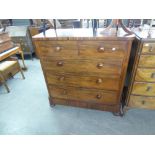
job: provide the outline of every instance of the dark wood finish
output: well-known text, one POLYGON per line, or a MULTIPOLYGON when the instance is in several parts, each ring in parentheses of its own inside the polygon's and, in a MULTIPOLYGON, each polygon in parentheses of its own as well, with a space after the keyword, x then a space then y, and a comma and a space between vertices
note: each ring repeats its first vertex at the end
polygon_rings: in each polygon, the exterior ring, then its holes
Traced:
POLYGON ((126 73, 132 42, 134 35, 120 34, 118 36, 114 36, 109 34, 105 35, 101 35, 100 31, 104 30, 99 28, 95 35, 91 29, 59 29, 55 32, 54 30, 47 30, 45 36, 42 34, 37 35, 33 37, 36 46, 37 52, 39 55, 47 86, 49 94, 49 98, 52 105, 59 104, 75 106, 87 108, 97 109, 115 112, 119 112, 121 105, 121 99, 126 73))
POLYGON ((54 85, 54 84, 66 86, 71 86, 78 87, 82 86, 86 88, 107 89, 105 90, 119 90, 119 81, 120 77, 106 75, 104 76, 93 76, 83 75, 61 74, 54 74, 53 72, 49 71, 46 72, 47 81, 49 84, 54 85))

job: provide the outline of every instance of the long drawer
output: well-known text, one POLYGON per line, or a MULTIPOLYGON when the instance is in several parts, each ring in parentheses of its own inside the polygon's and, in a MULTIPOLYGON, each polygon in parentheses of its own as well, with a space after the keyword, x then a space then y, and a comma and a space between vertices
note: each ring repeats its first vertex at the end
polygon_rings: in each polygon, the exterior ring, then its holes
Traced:
POLYGON ((89 90, 91 89, 78 88, 72 87, 62 87, 54 86, 50 86, 50 93, 53 98, 68 99, 70 100, 83 101, 91 103, 97 103, 104 104, 113 105, 118 103, 117 98, 117 93, 115 92, 109 91, 111 92, 106 91, 102 91, 93 89, 89 90))
POLYGON ((116 60, 118 58, 123 58, 125 54, 125 53, 127 50, 126 45, 128 44, 124 41, 82 41, 80 42, 79 43, 79 56, 89 58, 87 57, 92 58, 90 57, 97 58, 114 58, 115 56, 116 60))
POLYGON ((114 64, 117 64, 121 62, 115 62, 111 60, 111 62, 107 62, 112 64, 113 63, 113 65, 106 64, 106 60, 87 60, 48 60, 48 58, 46 62, 46 60, 41 60, 43 61, 42 63, 45 70, 50 70, 56 73, 78 73, 80 75, 108 75, 118 77, 120 77, 121 71, 121 67, 114 64))
POLYGON ((98 89, 115 90, 119 90, 119 86, 120 80, 118 77, 109 76, 105 77, 107 76, 80 76, 79 74, 79 76, 64 74, 60 75, 51 73, 50 71, 45 71, 45 72, 47 79, 48 84, 50 84, 54 85, 54 84, 58 85, 71 86, 77 87, 94 88, 98 89))
POLYGON ((148 69, 142 68, 138 68, 136 74, 135 80, 137 81, 146 82, 155 82, 155 69, 148 69))
POLYGON ((155 43, 144 43, 143 46, 142 50, 142 54, 155 54, 155 43))
POLYGON ((150 67, 155 68, 155 55, 141 55, 140 58, 138 67, 150 67))
POLYGON ((150 109, 155 109, 155 97, 151 97, 139 96, 132 95, 130 96, 129 105, 131 107, 136 107, 150 109))
POLYGON ((138 82, 134 82, 133 89, 132 90, 132 94, 140 95, 149 96, 155 96, 155 83, 150 83, 138 82))

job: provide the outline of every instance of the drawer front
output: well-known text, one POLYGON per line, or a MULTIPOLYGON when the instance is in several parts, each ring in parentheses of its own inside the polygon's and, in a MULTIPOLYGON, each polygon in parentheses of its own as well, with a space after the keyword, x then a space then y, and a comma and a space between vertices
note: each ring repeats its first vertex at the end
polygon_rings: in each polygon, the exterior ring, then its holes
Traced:
POLYGON ((143 44, 142 53, 145 54, 155 54, 155 43, 145 43, 143 44))
POLYGON ((47 71, 46 74, 48 84, 50 84, 55 85, 53 84, 59 85, 79 87, 94 88, 100 89, 113 90, 119 90, 119 78, 107 77, 102 77, 104 76, 99 77, 91 76, 90 77, 86 76, 80 76, 66 75, 64 74, 60 75, 52 74, 52 73, 47 71))
POLYGON ((47 59, 47 62, 44 61, 43 64, 44 69, 46 70, 50 70, 56 73, 76 73, 84 75, 93 75, 97 74, 102 75, 110 75, 114 77, 120 77, 121 72, 121 68, 120 67, 115 65, 115 66, 103 64, 105 63, 103 61, 99 61, 81 60, 57 60, 49 61, 49 63, 47 59))
POLYGON ((155 96, 155 83, 149 83, 135 82, 133 86, 132 94, 140 95, 151 96, 155 96))
POLYGON ((139 81, 146 82, 144 81, 149 82, 155 82, 155 69, 148 69, 138 68, 136 74, 135 80, 138 81, 139 81))
POLYGON ((132 95, 130 96, 129 105, 131 107, 145 108, 148 109, 155 109, 155 97, 151 97, 137 96, 132 95))
POLYGON ((43 41, 38 43, 39 45, 39 49, 40 47, 39 52, 40 56, 45 56, 60 57, 65 58, 67 57, 72 58, 74 56, 78 56, 78 51, 77 42, 75 41, 64 41, 66 42, 60 41, 43 41))
POLYGON ((84 101, 89 103, 93 103, 108 104, 113 105, 118 103, 117 100, 117 93, 115 92, 109 92, 89 89, 80 88, 68 87, 65 88, 52 86, 50 88, 50 93, 52 97, 57 98, 73 100, 80 101, 84 101))
POLYGON ((118 59, 123 58, 126 51, 127 51, 126 46, 126 42, 116 41, 99 41, 101 42, 97 41, 83 41, 79 43, 79 56, 83 57, 87 57, 92 58, 90 57, 97 58, 110 58, 114 57, 118 59))
POLYGON ((137 66, 142 67, 151 67, 155 68, 155 55, 141 55, 140 58, 139 65, 137 66))

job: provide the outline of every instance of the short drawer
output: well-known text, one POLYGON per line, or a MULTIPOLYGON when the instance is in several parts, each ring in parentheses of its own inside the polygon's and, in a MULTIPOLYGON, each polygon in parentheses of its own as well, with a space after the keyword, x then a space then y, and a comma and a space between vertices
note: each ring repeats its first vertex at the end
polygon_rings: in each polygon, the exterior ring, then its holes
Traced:
POLYGON ((142 68, 138 68, 136 74, 135 80, 141 82, 146 82, 144 81, 149 82, 155 82, 155 69, 148 69, 142 68))
POLYGON ((120 79, 118 77, 106 76, 108 77, 98 76, 79 76, 63 74, 61 75, 53 74, 52 72, 46 71, 48 72, 45 72, 47 79, 48 84, 50 84, 54 85, 54 84, 58 85, 71 86, 77 87, 94 88, 98 89, 113 90, 119 90, 119 85, 120 79))
POLYGON ((151 96, 155 96, 155 83, 147 83, 139 82, 135 82, 133 86, 132 94, 140 95, 151 96))
POLYGON ((155 55, 142 55, 140 56, 139 65, 137 66, 142 67, 150 67, 155 68, 155 55))
POLYGON ((90 103, 94 103, 107 104, 113 105, 118 103, 117 98, 117 93, 115 92, 109 91, 103 91, 92 89, 77 88, 73 87, 64 87, 66 88, 61 87, 51 86, 50 89, 50 95, 55 98, 67 99, 71 100, 82 101, 90 103))
POLYGON ((129 103, 129 107, 142 108, 151 109, 155 109, 155 97, 151 97, 139 96, 131 95, 130 98, 129 103))
POLYGON ((125 53, 127 50, 126 46, 126 42, 122 41, 83 41, 79 43, 79 56, 83 57, 87 57, 92 58, 90 57, 97 58, 115 58, 120 59, 118 58, 123 58, 125 53))
POLYGON ((116 65, 110 65, 106 64, 102 59, 101 61, 97 60, 92 61, 88 60, 59 60, 47 61, 41 60, 43 61, 42 63, 45 70, 50 70, 56 73, 73 73, 81 75, 108 75, 118 77, 120 77, 121 71, 121 67, 116 65))
POLYGON ((39 54, 41 56, 45 56, 60 57, 65 58, 67 57, 72 58, 74 56, 78 56, 78 51, 77 42, 75 41, 64 41, 66 42, 60 41, 40 41, 42 42, 38 42, 39 54))
POLYGON ((155 54, 155 43, 144 43, 142 49, 142 53, 145 54, 155 54))

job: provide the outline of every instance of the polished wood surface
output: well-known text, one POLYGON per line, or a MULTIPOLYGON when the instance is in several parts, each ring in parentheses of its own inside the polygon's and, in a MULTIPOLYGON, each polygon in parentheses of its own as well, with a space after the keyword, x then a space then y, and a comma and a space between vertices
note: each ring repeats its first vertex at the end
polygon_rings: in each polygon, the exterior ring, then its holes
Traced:
POLYGON ((154 96, 155 92, 155 83, 150 83, 146 82, 148 83, 140 82, 135 82, 133 86, 132 94, 148 96, 154 96))
POLYGON ((50 85, 50 90, 51 96, 53 96, 55 98, 66 99, 80 101, 84 101, 90 103, 96 103, 108 105, 111 104, 109 105, 117 104, 117 93, 115 92, 101 91, 97 89, 89 89, 83 88, 67 87, 63 87, 55 86, 57 87, 51 86, 50 85))
POLYGON ((78 60, 65 60, 61 59, 57 60, 51 59, 47 60, 47 58, 42 60, 44 61, 44 63, 43 65, 44 69, 48 71, 48 70, 52 71, 56 73, 67 73, 87 75, 108 75, 120 77, 121 71, 121 66, 118 65, 121 64, 115 61, 112 61, 111 64, 107 64, 102 60, 81 60, 81 59, 77 61, 78 60))
POLYGON ((87 88, 106 89, 107 90, 119 90, 119 77, 109 76, 110 75, 104 76, 95 76, 81 75, 59 74, 55 74, 52 72, 48 71, 46 72, 47 82, 52 85, 56 84, 61 86, 61 85, 65 86, 82 87, 80 86, 87 88))
POLYGON ((147 43, 147 42, 143 44, 142 53, 143 54, 155 54, 155 43, 147 43))
POLYGON ((149 67, 154 68, 155 66, 155 55, 142 55, 140 56, 139 65, 137 66, 142 67, 149 67))
POLYGON ((151 35, 148 35, 149 30, 144 30, 138 31, 140 30, 135 30, 136 37, 138 45, 138 47, 136 53, 136 58, 134 63, 133 72, 129 88, 126 102, 129 107, 133 107, 151 109, 155 109, 155 30, 153 29, 150 31, 151 35))
POLYGON ((33 37, 40 59, 46 82, 49 94, 49 97, 51 104, 59 104, 76 106, 80 107, 97 109, 111 111, 115 112, 119 112, 121 105, 121 101, 120 103, 125 78, 132 41, 135 37, 132 35, 126 35, 121 33, 115 36, 109 34, 105 35, 100 34, 100 29, 94 35, 92 29, 60 29, 55 31, 53 30, 47 30, 46 35, 40 34, 33 37))
POLYGON ((142 68, 138 68, 137 71, 135 79, 136 81, 149 82, 155 82, 155 69, 150 69, 142 68))
POLYGON ((151 109, 155 109, 155 97, 138 96, 132 95, 131 95, 130 99, 129 104, 131 107, 140 108, 151 109))
POLYGON ((54 40, 61 40, 59 41, 66 40, 87 40, 87 41, 91 40, 114 41, 118 41, 133 40, 135 36, 135 35, 128 34, 126 33, 121 29, 119 29, 119 34, 118 32, 115 36, 109 32, 109 33, 104 34, 100 33, 104 30, 102 28, 96 29, 98 30, 94 33, 93 29, 84 28, 78 29, 80 28, 77 28, 73 29, 58 29, 55 31, 54 29, 50 29, 46 31, 45 35, 42 33, 39 34, 34 36, 33 39, 36 40, 47 40, 45 41, 54 40))

